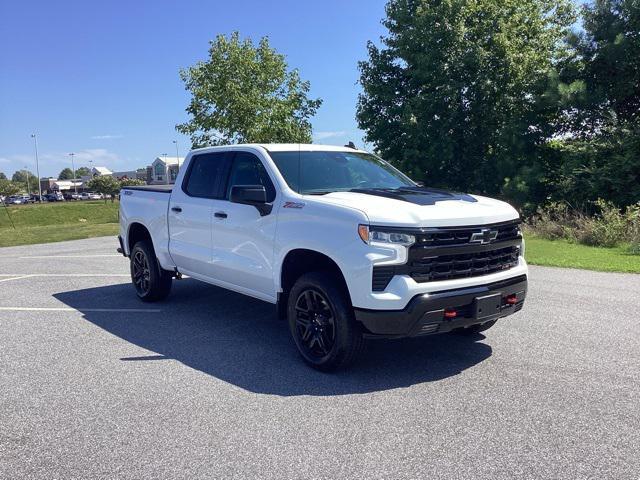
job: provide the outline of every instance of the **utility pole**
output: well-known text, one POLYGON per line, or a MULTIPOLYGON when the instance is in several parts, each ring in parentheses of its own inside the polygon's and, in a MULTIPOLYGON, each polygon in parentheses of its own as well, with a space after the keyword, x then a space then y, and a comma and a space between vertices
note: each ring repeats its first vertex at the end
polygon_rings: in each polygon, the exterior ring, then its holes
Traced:
POLYGON ((30 188, 30 184, 29 175, 28 166, 25 166, 26 175, 27 181, 27 185, 28 195, 31 195, 30 188))
POLYGON ((38 200, 41 204, 42 200, 42 192, 40 178, 39 170, 38 149, 37 140, 37 136, 35 133, 30 135, 34 139, 35 153, 36 165, 38 186, 38 190, 39 194, 38 200))
POLYGON ((77 189, 76 174, 74 160, 75 153, 69 153, 69 155, 71 158, 72 165, 73 179, 72 181, 74 186, 74 190, 77 197, 77 189))

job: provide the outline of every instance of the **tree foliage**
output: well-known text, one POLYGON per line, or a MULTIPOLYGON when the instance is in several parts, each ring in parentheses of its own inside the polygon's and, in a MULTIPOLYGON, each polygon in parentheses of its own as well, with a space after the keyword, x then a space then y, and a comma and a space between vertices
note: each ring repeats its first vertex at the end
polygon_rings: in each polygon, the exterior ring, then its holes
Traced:
POLYGON ((91 174, 91 172, 89 168, 87 167, 81 167, 77 169, 76 170, 76 177, 81 178, 79 177, 86 176, 90 176, 91 174))
POLYGON ((65 168, 60 172, 58 176, 58 180, 70 180, 74 177, 72 169, 67 167, 68 168, 65 168))
POLYGON ((22 169, 15 172, 12 176, 12 181, 26 184, 28 179, 31 185, 37 185, 38 179, 36 175, 26 169, 22 169))
POLYGON ((7 178, 5 174, 3 173, 5 172, 0 172, 0 180, 6 180, 7 178))
POLYGON ((18 193, 22 190, 21 186, 19 184, 6 179, 7 178, 0 178, 0 196, 4 197, 14 195, 18 193))
POLYGON ((558 114, 558 77, 554 64, 567 55, 562 41, 574 19, 569 0, 390 0, 386 7, 388 35, 382 39, 382 47, 368 43, 369 60, 360 63, 360 81, 364 89, 358 100, 357 119, 366 136, 385 157, 395 162, 416 179, 425 180, 430 184, 495 194, 500 192, 505 178, 515 175, 535 154, 535 148, 552 134, 554 120, 558 114))
MULTIPOLYGON (((120 182, 116 179, 110 175, 104 175, 102 176, 97 176, 93 178, 87 183, 87 187, 92 191, 105 195, 110 195, 113 202, 115 196, 119 193, 120 189, 120 182)), ((106 197, 105 200, 106 203, 106 197)))
POLYGON ((581 108, 580 118, 584 127, 598 127, 604 123, 613 121, 624 122, 635 122, 640 120, 640 0, 596 0, 583 7, 583 16, 584 32, 575 39, 574 44, 578 58, 577 62, 586 86, 586 96, 581 108))
POLYGON ((321 99, 309 99, 310 83, 301 79, 297 70, 289 71, 284 56, 276 52, 264 36, 256 47, 250 39, 241 40, 237 31, 229 37, 220 34, 210 44, 208 59, 182 71, 181 77, 192 96, 190 103, 186 110, 191 117, 189 121, 176 126, 178 131, 190 136, 194 148, 209 145, 216 145, 240 142, 310 142, 312 129, 310 120, 321 104, 321 99))
POLYGON ((133 179, 125 178, 121 180, 120 181, 120 185, 121 187, 132 186, 137 186, 144 185, 147 183, 146 182, 140 179, 133 179))

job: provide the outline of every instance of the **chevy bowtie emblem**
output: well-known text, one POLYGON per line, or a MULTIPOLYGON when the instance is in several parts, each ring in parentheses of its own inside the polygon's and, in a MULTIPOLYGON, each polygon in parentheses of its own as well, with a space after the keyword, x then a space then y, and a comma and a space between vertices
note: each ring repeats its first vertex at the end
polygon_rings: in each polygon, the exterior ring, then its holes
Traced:
POLYGON ((498 232, 497 230, 483 229, 479 232, 473 233, 470 239, 470 243, 477 243, 486 244, 490 243, 497 238, 498 232))

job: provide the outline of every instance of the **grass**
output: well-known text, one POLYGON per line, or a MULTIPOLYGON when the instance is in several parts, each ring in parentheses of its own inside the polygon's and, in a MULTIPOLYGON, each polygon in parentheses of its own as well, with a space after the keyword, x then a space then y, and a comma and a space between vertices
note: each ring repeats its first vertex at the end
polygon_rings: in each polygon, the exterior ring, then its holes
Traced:
MULTIPOLYGON (((53 242, 102 236, 115 236, 118 232, 118 203, 98 201, 94 202, 83 201, 7 207, 17 229, 13 229, 4 208, 0 206, 0 247, 53 242)), ((547 240, 531 235, 526 236, 526 257, 529 264, 562 267, 567 267, 603 271, 640 273, 640 255, 632 255, 627 253, 625 248, 600 248, 571 243, 565 240, 547 240)))
POLYGON ((54 242, 103 236, 117 235, 118 229, 118 203, 98 201, 81 201, 79 202, 59 202, 8 207, 0 206, 0 247, 54 242), (15 230, 12 226, 9 216, 15 226, 15 230))
POLYGON ((607 248, 587 246, 573 243, 563 240, 549 240, 530 235, 526 236, 526 245, 525 256, 529 264, 538 265, 574 268, 599 271, 614 272, 640 273, 640 255, 632 255, 627 252, 625 247, 607 248))

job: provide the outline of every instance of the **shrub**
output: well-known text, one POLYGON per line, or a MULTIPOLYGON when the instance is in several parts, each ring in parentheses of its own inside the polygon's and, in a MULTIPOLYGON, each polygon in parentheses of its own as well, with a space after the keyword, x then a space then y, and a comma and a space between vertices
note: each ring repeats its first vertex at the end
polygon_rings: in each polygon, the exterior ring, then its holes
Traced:
POLYGON ((577 209, 573 209, 567 203, 551 203, 544 207, 539 208, 536 213, 527 222, 527 230, 541 237, 554 240, 562 238, 578 243, 595 246, 612 247, 625 243, 631 244, 628 251, 635 254, 640 252, 640 203, 631 205, 622 211, 610 202, 599 199, 592 204, 596 213, 591 215, 577 209))

